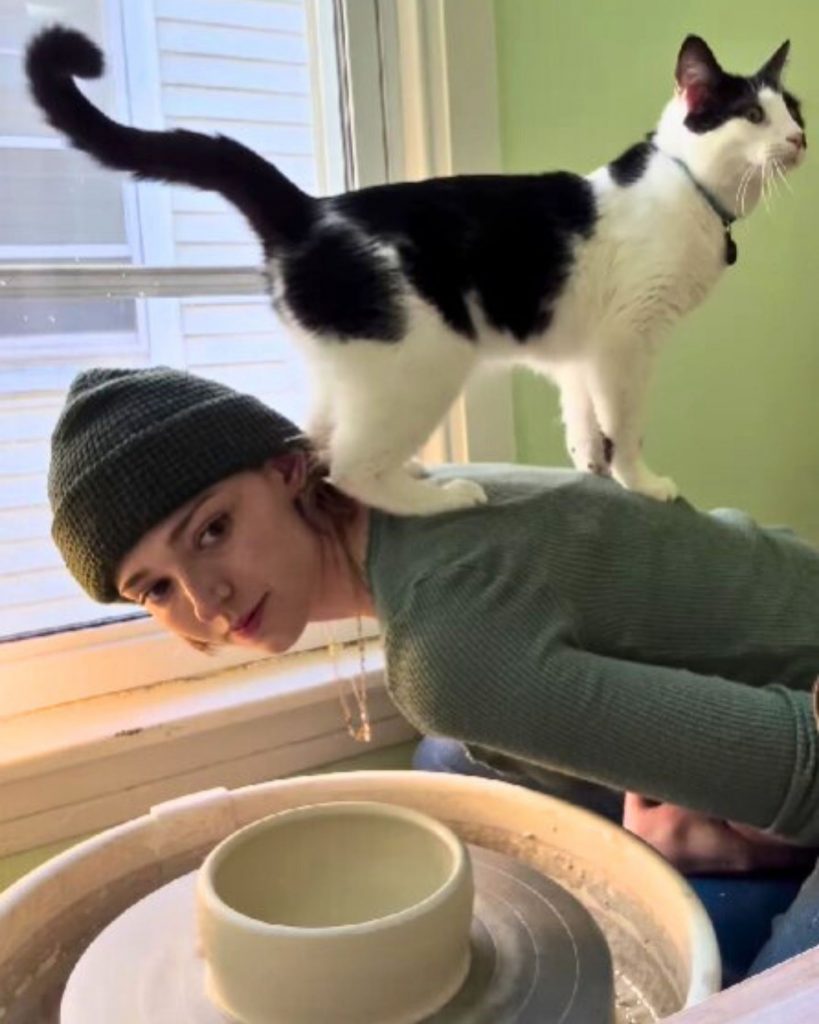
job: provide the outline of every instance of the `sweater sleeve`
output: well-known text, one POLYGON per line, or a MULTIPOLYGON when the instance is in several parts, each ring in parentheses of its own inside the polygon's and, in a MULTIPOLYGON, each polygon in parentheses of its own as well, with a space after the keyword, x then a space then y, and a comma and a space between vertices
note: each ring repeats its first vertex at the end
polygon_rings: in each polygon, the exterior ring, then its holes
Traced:
POLYGON ((388 682, 397 707, 423 732, 449 736, 569 774, 776 832, 799 843, 819 845, 819 773, 816 730, 810 694, 775 684, 758 687, 669 667, 622 660, 578 649, 569 618, 554 595, 540 585, 534 594, 518 583, 490 578, 474 562, 416 581, 400 615, 391 623, 387 634, 388 682))

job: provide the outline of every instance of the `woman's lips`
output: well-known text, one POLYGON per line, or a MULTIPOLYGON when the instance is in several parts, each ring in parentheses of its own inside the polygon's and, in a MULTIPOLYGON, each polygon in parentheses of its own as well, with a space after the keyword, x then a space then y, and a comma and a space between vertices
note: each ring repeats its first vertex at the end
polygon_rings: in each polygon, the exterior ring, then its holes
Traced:
POLYGON ((247 640, 255 636, 259 630, 262 622, 264 605, 268 596, 265 594, 253 609, 245 616, 236 623, 231 629, 231 636, 247 640))

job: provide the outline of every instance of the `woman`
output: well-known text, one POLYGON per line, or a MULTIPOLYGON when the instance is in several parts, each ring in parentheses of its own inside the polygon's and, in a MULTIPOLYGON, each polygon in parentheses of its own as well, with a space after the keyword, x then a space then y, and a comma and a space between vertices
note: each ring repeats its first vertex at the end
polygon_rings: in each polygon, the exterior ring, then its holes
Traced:
MULTIPOLYGON (((280 653, 293 645, 308 622, 374 614, 383 626, 390 693, 398 708, 420 731, 456 737, 487 758, 501 758, 650 798, 628 797, 626 821, 662 847, 669 820, 678 837, 665 852, 712 866, 752 867, 789 861, 793 852, 757 829, 804 847, 819 846, 819 746, 810 686, 819 673, 819 554, 786 531, 763 530, 739 512, 700 513, 682 501, 665 506, 591 475, 517 467, 467 467, 490 495, 487 506, 425 518, 398 518, 358 505, 333 489, 298 428, 254 399, 203 379, 162 369, 88 371, 75 379, 53 437, 49 484, 54 538, 70 571, 94 599, 140 603, 161 624, 200 647, 228 642, 280 653)), ((799 941, 819 942, 815 921, 799 941)))

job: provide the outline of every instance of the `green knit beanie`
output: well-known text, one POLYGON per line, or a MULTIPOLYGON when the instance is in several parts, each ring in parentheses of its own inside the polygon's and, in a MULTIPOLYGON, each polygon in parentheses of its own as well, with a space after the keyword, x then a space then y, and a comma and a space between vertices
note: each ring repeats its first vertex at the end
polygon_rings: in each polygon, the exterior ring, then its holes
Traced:
POLYGON ((105 603, 123 600, 114 586, 119 563, 144 534, 207 487, 235 473, 260 466, 269 458, 295 449, 308 450, 309 442, 294 424, 254 398, 214 382, 165 367, 142 369, 91 369, 75 377, 52 436, 48 491, 53 517, 52 536, 71 574, 94 600, 105 603))

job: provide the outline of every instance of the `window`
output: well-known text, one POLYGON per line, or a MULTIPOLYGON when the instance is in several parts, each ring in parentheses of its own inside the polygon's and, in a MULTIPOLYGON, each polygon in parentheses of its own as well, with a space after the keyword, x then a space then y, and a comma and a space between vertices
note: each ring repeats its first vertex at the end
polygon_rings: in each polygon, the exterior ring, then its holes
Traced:
MULTIPOLYGON (((48 127, 27 95, 21 61, 23 44, 44 19, 68 21, 107 46, 102 0, 75 0, 46 7, 18 0, 1 0, 0 5, 0 176, 0 260, 131 259, 133 242, 127 223, 131 216, 130 197, 124 195, 118 181, 81 154, 66 148, 48 127)), ((88 89, 93 100, 119 115, 126 113, 118 48, 114 49, 111 74, 88 89)), ((15 325, 9 315, 3 324, 3 334, 53 334, 46 316, 34 315, 27 329, 19 316, 15 325)), ((122 309, 112 309, 111 322, 134 329, 122 309)))
MULTIPOLYGON (((190 189, 138 184, 95 165, 48 128, 26 92, 21 59, 26 40, 46 21, 60 20, 90 33, 109 55, 107 75, 91 88, 92 99, 116 116, 143 125, 225 132, 254 147, 309 191, 327 191, 344 181, 344 168, 326 141, 339 133, 337 109, 321 104, 310 60, 318 47, 306 3, 251 0, 156 0, 156 4, 125 4, 111 0, 67 0, 48 6, 16 0, 1 0, 0 191, 0 259, 22 263, 104 263, 200 267, 258 264, 259 247, 240 215, 220 197, 190 189)), ((224 294, 165 299, 129 297, 113 288, 103 297, 58 297, 40 293, 0 301, 0 636, 6 637, 72 626, 106 616, 122 617, 127 608, 93 606, 63 569, 49 537, 45 480, 49 436, 68 384, 78 370, 91 365, 175 365, 253 393, 299 421, 303 419, 305 394, 300 367, 264 297, 224 294)))
MULTIPOLYGON (((87 600, 65 571, 51 542, 45 487, 49 436, 71 378, 88 365, 176 365, 256 394, 297 421, 303 421, 307 394, 302 366, 262 293, 258 245, 240 215, 219 196, 185 188, 133 182, 66 148, 28 99, 20 61, 25 42, 43 21, 71 23, 96 39, 107 55, 107 74, 88 88, 92 99, 117 118, 145 127, 182 127, 232 135, 262 153, 306 189, 316 193, 340 191, 348 184, 497 167, 496 139, 480 153, 481 129, 491 136, 494 81, 486 72, 492 38, 483 38, 470 54, 456 44, 466 29, 491 22, 489 0, 464 5, 446 0, 237 0, 53 0, 47 5, 27 0, 0 0, 0 640, 0 676, 21 682, 1 695, 0 714, 95 692, 203 673, 209 664, 172 638, 162 637, 128 605, 100 607, 87 600), (448 121, 450 101, 481 113, 458 129, 448 121), (29 667, 39 665, 34 688, 29 667)), ((466 404, 433 446, 437 458, 466 456, 466 404)), ((305 646, 323 642, 323 631, 307 632, 305 646)))

